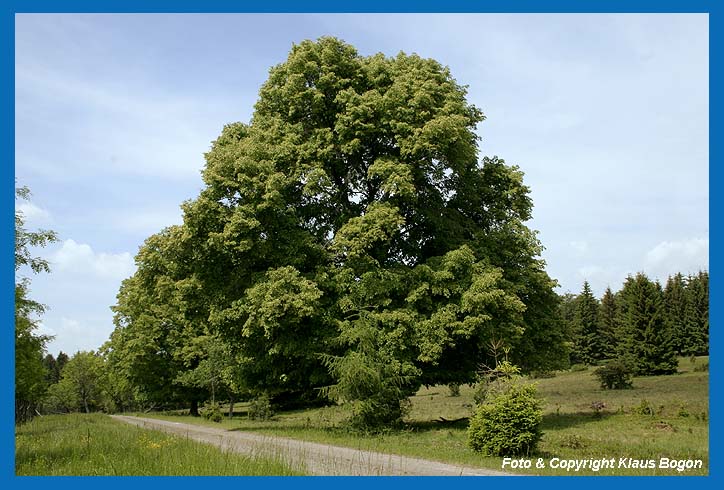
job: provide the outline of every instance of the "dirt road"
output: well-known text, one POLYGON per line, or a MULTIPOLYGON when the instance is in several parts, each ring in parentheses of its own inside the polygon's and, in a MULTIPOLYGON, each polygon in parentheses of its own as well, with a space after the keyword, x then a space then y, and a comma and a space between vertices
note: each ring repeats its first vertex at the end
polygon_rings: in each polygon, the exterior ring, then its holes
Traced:
POLYGON ((223 449, 256 456, 265 456, 282 459, 293 468, 315 475, 342 475, 365 476, 395 475, 480 476, 513 476, 509 473, 459 466, 421 459, 322 444, 285 438, 238 431, 231 431, 223 429, 148 418, 114 415, 114 419, 145 428, 158 430, 183 436, 199 441, 216 445, 223 449))

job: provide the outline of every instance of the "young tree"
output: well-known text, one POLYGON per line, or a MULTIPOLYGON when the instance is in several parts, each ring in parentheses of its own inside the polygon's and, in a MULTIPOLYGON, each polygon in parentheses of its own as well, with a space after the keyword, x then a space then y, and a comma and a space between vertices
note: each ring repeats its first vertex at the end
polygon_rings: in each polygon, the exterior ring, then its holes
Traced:
MULTIPOLYGON (((44 312, 46 307, 28 297, 30 280, 18 273, 28 269, 34 273, 50 272, 49 263, 44 259, 32 256, 31 248, 44 246, 57 240, 57 236, 54 231, 42 230, 34 232, 26 230, 22 211, 16 210, 15 215, 15 271, 16 275, 15 288, 15 423, 21 423, 30 419, 35 413, 44 395, 47 385, 46 377, 47 373, 43 363, 43 356, 46 344, 51 338, 36 333, 38 319, 35 318, 44 312)), ((16 188, 17 198, 28 200, 31 192, 25 187, 16 188)))
POLYGON ((77 409, 81 410, 87 413, 91 411, 98 410, 103 404, 103 388, 102 384, 103 374, 103 362, 101 357, 93 351, 79 351, 68 362, 63 369, 61 375, 61 379, 59 384, 67 386, 69 390, 74 394, 78 404, 77 409))
POLYGON ((649 375, 670 374, 676 372, 678 362, 673 344, 673 336, 668 324, 664 320, 663 293, 659 284, 651 282, 643 273, 639 273, 635 276, 627 278, 621 292, 621 304, 619 356, 639 375, 649 375))

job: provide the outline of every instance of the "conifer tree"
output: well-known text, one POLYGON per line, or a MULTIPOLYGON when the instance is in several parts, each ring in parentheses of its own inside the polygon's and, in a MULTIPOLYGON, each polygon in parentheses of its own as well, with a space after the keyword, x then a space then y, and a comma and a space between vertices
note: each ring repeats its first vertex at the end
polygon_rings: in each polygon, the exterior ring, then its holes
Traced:
POLYGON ((576 321, 578 332, 575 349, 578 351, 578 356, 585 364, 594 364, 605 357, 603 343, 599 329, 598 311, 599 307, 598 300, 594 297, 589 283, 585 280, 578 302, 576 314, 576 321))
POLYGON ((674 347, 676 351, 679 355, 683 355, 687 350, 689 342, 687 339, 688 335, 686 331, 686 316, 688 298, 684 279, 681 273, 677 273, 667 279, 666 285, 664 291, 665 313, 665 319, 671 329, 673 337, 674 347))
POLYGON ((693 275, 688 277, 686 289, 686 303, 683 322, 684 326, 682 336, 682 354, 687 355, 704 355, 708 354, 709 334, 709 277, 708 272, 700 271, 697 275, 693 275))
POLYGON ((622 307, 620 317, 619 335, 621 339, 618 348, 618 355, 639 375, 649 375, 670 374, 676 372, 678 362, 673 344, 673 337, 669 326, 665 320, 665 310, 663 302, 663 293, 658 283, 653 283, 643 273, 639 273, 635 276, 626 278, 621 294, 622 307))
POLYGON ((604 358, 613 358, 616 354, 618 323, 618 310, 616 296, 608 286, 601 300, 599 310, 599 333, 602 344, 602 349, 604 358))

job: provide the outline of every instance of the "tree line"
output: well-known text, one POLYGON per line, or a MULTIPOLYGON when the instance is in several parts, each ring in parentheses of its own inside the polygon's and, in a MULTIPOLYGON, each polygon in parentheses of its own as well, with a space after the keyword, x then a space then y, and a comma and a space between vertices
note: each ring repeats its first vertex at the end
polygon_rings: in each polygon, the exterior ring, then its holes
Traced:
POLYGON ((663 288, 659 282, 652 281, 643 273, 628 276, 620 290, 615 293, 608 287, 600 300, 595 297, 588 282, 584 282, 581 293, 577 295, 567 294, 561 297, 560 314, 570 334, 571 348, 570 362, 594 365, 608 359, 619 359, 629 366, 635 374, 650 375, 676 373, 677 356, 708 355, 709 343, 709 276, 707 271, 701 271, 696 274, 685 276, 680 273, 669 276, 663 288))

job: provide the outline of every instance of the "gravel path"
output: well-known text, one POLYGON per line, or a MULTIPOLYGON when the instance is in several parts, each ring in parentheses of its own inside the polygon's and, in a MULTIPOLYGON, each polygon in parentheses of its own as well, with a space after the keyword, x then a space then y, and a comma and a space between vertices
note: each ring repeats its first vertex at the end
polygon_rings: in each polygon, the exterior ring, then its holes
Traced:
POLYGON ((264 456, 282 459, 293 468, 315 475, 342 475, 365 476, 394 475, 479 476, 512 476, 512 474, 499 471, 472 468, 421 459, 381 453, 258 434, 148 418, 114 415, 114 419, 145 428, 159 430, 187 437, 191 439, 216 445, 223 449, 255 456, 264 456))

